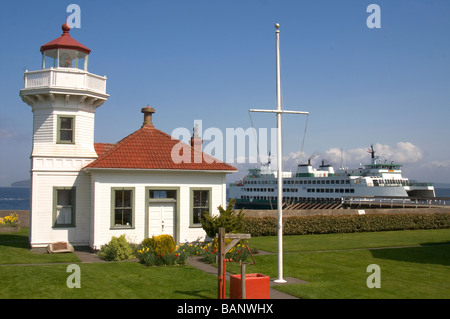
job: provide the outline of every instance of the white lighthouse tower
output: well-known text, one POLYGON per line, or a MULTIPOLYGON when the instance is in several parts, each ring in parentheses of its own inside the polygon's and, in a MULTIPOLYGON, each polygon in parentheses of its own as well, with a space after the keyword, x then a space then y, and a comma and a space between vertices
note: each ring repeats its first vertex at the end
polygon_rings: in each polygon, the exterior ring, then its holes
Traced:
POLYGON ((21 99, 33 108, 33 147, 31 157, 31 178, 32 182, 30 242, 32 247, 46 246, 49 242, 68 241, 75 245, 86 245, 89 241, 89 224, 92 216, 86 216, 91 210, 90 178, 79 170, 97 158, 94 146, 94 121, 96 109, 104 103, 109 96, 106 92, 106 78, 88 72, 88 63, 91 50, 72 38, 69 33, 70 29, 66 22, 62 27, 63 34, 54 40, 41 46, 42 60, 42 70, 26 71, 24 75, 24 87, 20 92, 21 99))

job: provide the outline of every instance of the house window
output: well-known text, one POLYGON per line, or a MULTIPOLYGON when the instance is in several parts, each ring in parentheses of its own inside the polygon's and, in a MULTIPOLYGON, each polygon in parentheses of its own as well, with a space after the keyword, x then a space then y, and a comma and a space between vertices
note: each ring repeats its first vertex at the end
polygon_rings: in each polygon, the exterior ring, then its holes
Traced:
POLYGON ((54 189, 54 207, 53 211, 54 227, 62 227, 75 226, 75 188, 71 188, 59 187, 54 189))
POLYGON ((211 202, 210 198, 211 194, 211 189, 192 189, 191 192, 191 226, 201 226, 201 218, 205 212, 211 212, 211 202))
POLYGON ((112 215, 112 227, 133 227, 133 197, 134 189, 112 189, 112 206, 113 210, 112 215))
POLYGON ((60 143, 64 143, 73 144, 74 142, 74 136, 75 118, 72 116, 58 116, 58 131, 57 142, 60 143))
POLYGON ((150 199, 176 199, 176 196, 177 190, 151 190, 149 191, 150 199))

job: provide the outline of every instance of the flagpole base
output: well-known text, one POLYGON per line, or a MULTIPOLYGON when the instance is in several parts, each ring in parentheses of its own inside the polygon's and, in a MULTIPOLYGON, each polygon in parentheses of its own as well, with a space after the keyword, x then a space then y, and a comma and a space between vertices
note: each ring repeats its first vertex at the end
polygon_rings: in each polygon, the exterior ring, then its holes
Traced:
POLYGON ((276 283, 286 283, 287 281, 281 278, 282 279, 277 279, 273 281, 276 283))

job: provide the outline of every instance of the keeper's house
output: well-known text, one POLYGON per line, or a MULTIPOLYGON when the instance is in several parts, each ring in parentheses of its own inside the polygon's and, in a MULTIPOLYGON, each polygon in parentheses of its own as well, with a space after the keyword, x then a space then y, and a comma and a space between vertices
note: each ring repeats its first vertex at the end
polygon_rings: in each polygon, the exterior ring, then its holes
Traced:
POLYGON ((23 101, 33 108, 33 147, 31 157, 31 174, 32 184, 30 242, 32 247, 44 247, 51 243, 66 241, 75 246, 88 246, 97 250, 114 236, 126 235, 129 241, 137 243, 148 237, 161 234, 171 234, 178 243, 203 239, 206 235, 200 224, 200 216, 206 211, 217 214, 217 206, 226 204, 226 174, 235 172, 236 168, 201 152, 201 141, 195 130, 189 146, 154 127, 152 117, 155 111, 152 107, 143 107, 144 119, 142 127, 115 144, 94 143, 94 121, 96 109, 104 103, 109 96, 106 92, 106 78, 88 72, 88 61, 90 50, 69 35, 70 27, 65 23, 60 37, 42 46, 42 69, 37 71, 26 71, 24 75, 25 85, 20 94, 23 101))

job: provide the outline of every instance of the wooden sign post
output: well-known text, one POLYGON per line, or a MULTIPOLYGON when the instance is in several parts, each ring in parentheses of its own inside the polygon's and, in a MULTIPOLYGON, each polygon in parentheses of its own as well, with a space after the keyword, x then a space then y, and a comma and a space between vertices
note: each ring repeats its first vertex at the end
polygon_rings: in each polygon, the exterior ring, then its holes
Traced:
MULTIPOLYGON (((240 240, 245 239, 250 239, 252 235, 248 234, 232 234, 234 233, 226 234, 225 232, 225 228, 219 228, 219 231, 217 235, 218 239, 219 246, 218 255, 218 299, 225 299, 226 295, 226 265, 227 259, 225 259, 225 254, 233 248, 240 240), (231 241, 227 246, 225 240, 226 239, 231 239, 231 241)), ((243 277, 241 277, 242 287, 243 294, 241 294, 245 300, 245 264, 241 262, 241 275, 244 271, 243 277)))

